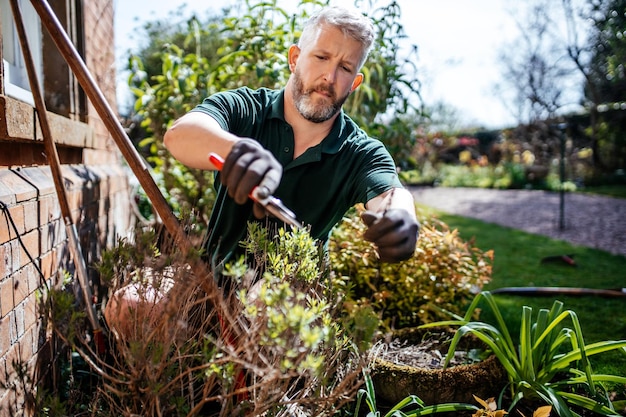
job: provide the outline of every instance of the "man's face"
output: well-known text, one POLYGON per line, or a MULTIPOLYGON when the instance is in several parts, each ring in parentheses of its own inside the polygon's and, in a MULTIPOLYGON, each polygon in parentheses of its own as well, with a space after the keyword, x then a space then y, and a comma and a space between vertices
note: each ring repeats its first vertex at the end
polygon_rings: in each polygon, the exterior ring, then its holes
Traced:
POLYGON ((322 25, 309 44, 295 49, 296 57, 296 64, 293 69, 293 86, 292 95, 296 108, 304 118, 315 123, 320 123, 330 119, 340 111, 341 107, 349 95, 359 84, 354 82, 357 75, 358 65, 362 55, 362 47, 358 42, 351 38, 344 36, 340 30, 330 26, 322 25))

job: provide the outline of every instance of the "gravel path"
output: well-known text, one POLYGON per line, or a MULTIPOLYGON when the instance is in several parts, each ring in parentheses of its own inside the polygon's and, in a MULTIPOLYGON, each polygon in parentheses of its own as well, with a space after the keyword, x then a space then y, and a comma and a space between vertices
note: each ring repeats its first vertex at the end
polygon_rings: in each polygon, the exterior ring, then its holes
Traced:
POLYGON ((614 254, 626 256, 626 199, 621 199, 576 193, 565 193, 563 203, 562 229, 561 226, 560 193, 531 190, 502 190, 467 188, 423 187, 410 187, 416 202, 447 212, 525 231, 567 241, 574 244, 604 250, 614 254))

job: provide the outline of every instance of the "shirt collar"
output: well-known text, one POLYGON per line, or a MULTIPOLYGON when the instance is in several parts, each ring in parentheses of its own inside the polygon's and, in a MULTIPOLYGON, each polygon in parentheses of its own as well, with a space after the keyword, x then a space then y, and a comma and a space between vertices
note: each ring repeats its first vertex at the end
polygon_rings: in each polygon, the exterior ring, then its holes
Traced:
POLYGON ((285 121, 284 114, 284 98, 285 90, 283 89, 276 95, 271 104, 271 110, 268 116, 270 118, 277 118, 281 120, 285 121))
MULTIPOLYGON (((336 119, 327 137, 322 141, 321 146, 322 153, 336 154, 340 149, 347 136, 346 132, 346 117, 342 109, 336 119)), ((285 92, 284 87, 276 96, 272 102, 271 109, 268 118, 277 118, 286 123, 284 115, 284 96, 285 92)))

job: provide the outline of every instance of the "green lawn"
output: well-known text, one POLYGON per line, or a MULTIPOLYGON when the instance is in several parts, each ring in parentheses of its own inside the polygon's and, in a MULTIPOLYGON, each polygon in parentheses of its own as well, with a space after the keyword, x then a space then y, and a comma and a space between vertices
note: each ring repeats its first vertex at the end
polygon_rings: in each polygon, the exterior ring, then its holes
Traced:
MULTIPOLYGON (((603 251, 572 245, 566 242, 524 232, 468 218, 436 212, 426 207, 420 206, 422 214, 428 216, 434 215, 446 223, 452 229, 458 229, 460 236, 465 240, 474 239, 475 245, 483 250, 494 249, 494 257, 492 281, 484 289, 494 289, 504 287, 537 286, 555 286, 609 289, 626 287, 626 257, 613 255, 603 251), (572 253, 577 266, 573 267, 565 264, 541 264, 542 257, 572 253)), ((608 298, 593 296, 524 296, 504 294, 497 294, 497 300, 506 320, 517 333, 523 305, 531 306, 535 312, 538 308, 549 308, 555 299, 563 301, 565 308, 575 311, 581 323, 586 343, 605 340, 626 339, 626 297, 618 298, 608 298)), ((593 359, 597 371, 626 375, 626 354, 622 355, 616 353, 593 359)), ((481 317, 485 321, 492 320, 486 309, 481 317)))
POLYGON ((626 198, 626 185, 622 184, 615 184, 617 185, 612 185, 594 186, 586 187, 580 190, 580 192, 585 193, 597 194, 610 196, 620 198, 626 198))

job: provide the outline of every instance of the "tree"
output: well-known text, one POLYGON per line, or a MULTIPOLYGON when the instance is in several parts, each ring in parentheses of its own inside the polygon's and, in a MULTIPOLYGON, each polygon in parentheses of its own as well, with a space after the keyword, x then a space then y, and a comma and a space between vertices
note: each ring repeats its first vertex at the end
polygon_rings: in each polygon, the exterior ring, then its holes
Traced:
POLYGON ((584 104, 590 114, 590 133, 592 144, 594 166, 605 171, 612 171, 626 165, 626 141, 623 127, 626 121, 626 109, 623 103, 626 102, 626 38, 624 31, 626 24, 626 1, 622 0, 601 1, 593 0, 586 9, 576 9, 570 0, 562 0, 566 12, 569 32, 568 54, 584 78, 584 104), (577 22, 581 18, 593 22, 588 43, 580 42, 577 35, 577 22))
POLYGON ((558 26, 554 20, 555 12, 550 2, 540 0, 530 5, 525 21, 517 21, 521 36, 514 44, 505 45, 501 53, 501 62, 503 66, 505 77, 513 91, 513 103, 516 108, 515 112, 520 123, 525 124, 533 124, 549 119, 554 118, 558 111, 568 104, 564 93, 569 77, 572 73, 572 69, 564 59, 565 51, 559 45, 560 36, 557 30, 558 26))
MULTIPOLYGON (((516 44, 507 46, 502 55, 502 60, 508 82, 512 88, 519 121, 535 132, 547 132, 548 136, 542 135, 533 138, 544 150, 558 146, 557 135, 539 124, 554 123, 557 118, 567 118, 573 125, 568 134, 576 132, 577 137, 569 137, 577 143, 570 151, 574 154, 577 148, 587 147, 591 149, 591 168, 598 172, 610 172, 624 166, 626 159, 626 141, 622 127, 626 119, 622 105, 626 97, 626 88, 624 63, 626 58, 626 41, 623 30, 626 24, 624 0, 593 1, 564 0, 559 4, 544 0, 537 0, 530 6, 527 20, 519 24, 521 35, 516 44), (571 111, 574 96, 588 116, 588 122, 584 122, 571 111)), ((557 153, 553 150, 545 155, 557 153)))

